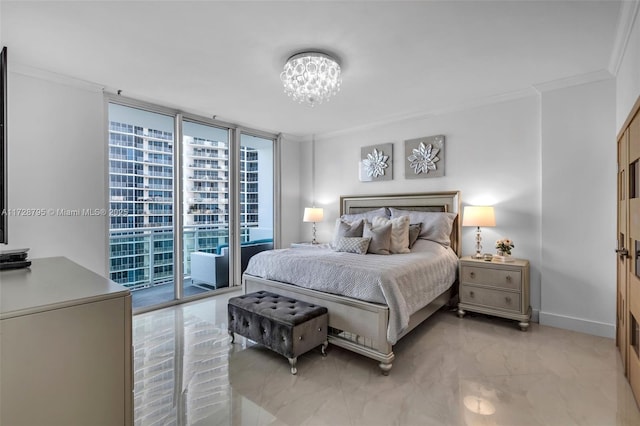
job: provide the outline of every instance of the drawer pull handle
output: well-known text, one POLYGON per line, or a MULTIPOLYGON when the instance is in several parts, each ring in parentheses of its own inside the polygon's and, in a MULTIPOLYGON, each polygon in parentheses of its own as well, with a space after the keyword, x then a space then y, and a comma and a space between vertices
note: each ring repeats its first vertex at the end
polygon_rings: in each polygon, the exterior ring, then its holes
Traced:
POLYGON ((506 276, 506 281, 509 282, 513 281, 512 280, 512 277, 509 275, 506 276))
POLYGON ((505 299, 507 304, 511 304, 511 297, 506 297, 505 299))
POLYGON ((473 278, 475 277, 475 272, 470 272, 470 277, 473 278))
POLYGON ((473 291, 469 291, 471 292, 469 294, 471 298, 475 298, 473 297, 475 296, 473 291))

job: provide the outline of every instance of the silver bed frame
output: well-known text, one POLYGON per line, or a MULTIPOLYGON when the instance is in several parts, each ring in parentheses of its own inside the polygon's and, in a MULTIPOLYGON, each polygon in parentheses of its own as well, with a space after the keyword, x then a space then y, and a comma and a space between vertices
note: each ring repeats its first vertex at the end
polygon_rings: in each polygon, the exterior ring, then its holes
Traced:
MULTIPOLYGON (((329 314, 329 342, 378 361, 382 374, 388 375, 395 357, 391 344, 386 339, 389 317, 389 310, 387 306, 295 286, 290 284, 243 274, 243 292, 248 293, 264 290, 327 307, 329 314)), ((460 239, 460 191, 394 195, 364 196, 341 196, 341 214, 350 214, 367 211, 381 207, 392 207, 409 210, 454 212, 458 214, 453 226, 451 237, 452 247, 459 257, 461 248, 460 239)), ((453 296, 457 295, 457 282, 429 304, 411 316, 409 325, 399 338, 405 335, 442 307, 448 304, 453 296)))

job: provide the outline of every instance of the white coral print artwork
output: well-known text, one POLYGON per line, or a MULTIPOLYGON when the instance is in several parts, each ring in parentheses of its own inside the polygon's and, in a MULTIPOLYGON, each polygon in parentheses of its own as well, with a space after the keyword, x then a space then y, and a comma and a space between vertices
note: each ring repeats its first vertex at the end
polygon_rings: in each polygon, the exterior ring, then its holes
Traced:
POLYGON ((387 161, 390 156, 384 155, 383 151, 379 151, 375 149, 369 154, 367 154, 367 158, 363 160, 363 162, 367 175, 368 176, 376 178, 385 174, 385 170, 388 166, 387 161))
POLYGON ((411 179, 416 178, 439 177, 444 175, 444 135, 437 135, 428 137, 414 139, 405 141, 405 178, 411 179))
POLYGON ((393 180, 393 143, 384 144, 369 146, 361 148, 361 154, 359 164, 359 177, 360 181, 365 182, 393 180))

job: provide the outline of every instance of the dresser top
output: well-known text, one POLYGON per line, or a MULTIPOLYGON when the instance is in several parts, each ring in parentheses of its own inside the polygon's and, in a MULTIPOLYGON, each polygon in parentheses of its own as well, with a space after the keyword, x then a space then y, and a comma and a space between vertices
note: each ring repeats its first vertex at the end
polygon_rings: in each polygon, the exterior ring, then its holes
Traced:
POLYGON ((0 271, 0 319, 4 319, 62 308, 76 305, 125 296, 130 293, 128 289, 79 265, 64 257, 54 257, 31 260, 32 264, 29 268, 4 270, 0 271))

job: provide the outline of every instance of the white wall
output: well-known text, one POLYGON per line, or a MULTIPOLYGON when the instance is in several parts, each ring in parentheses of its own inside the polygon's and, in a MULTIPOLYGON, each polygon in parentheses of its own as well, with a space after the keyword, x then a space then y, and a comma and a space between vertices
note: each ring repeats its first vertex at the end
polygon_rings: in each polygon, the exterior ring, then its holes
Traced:
POLYGON ((616 284, 616 183, 615 80, 608 80, 542 93, 542 189, 541 302, 540 323, 611 337, 615 336, 616 284))
POLYGON ((303 186, 308 187, 306 180, 302 179, 310 163, 309 159, 305 157, 305 150, 306 144, 299 138, 284 134, 281 140, 280 155, 281 168, 280 173, 281 178, 280 205, 281 214, 280 218, 281 230, 280 247, 288 247, 292 242, 301 241, 301 232, 302 214, 304 206, 304 201, 301 195, 302 194, 303 186))
POLYGON ((107 273, 106 252, 107 219, 104 215, 73 217, 60 215, 57 209, 107 209, 107 201, 105 175, 106 159, 103 95, 98 90, 58 83, 13 72, 9 73, 9 117, 8 138, 9 208, 14 210, 27 209, 39 209, 45 216, 25 216, 25 213, 16 212, 9 217, 9 244, 2 249, 30 247, 30 258, 64 256, 102 275, 107 273))
MULTIPOLYGON (((450 190, 461 190, 463 206, 489 204, 495 206, 497 227, 483 229, 484 252, 495 252, 494 243, 497 238, 508 237, 515 241, 514 255, 531 261, 531 303, 536 315, 540 307, 540 130, 539 99, 535 94, 525 98, 434 116, 403 121, 339 135, 316 138, 316 197, 320 205, 325 208, 325 221, 318 225, 318 240, 330 241, 334 222, 339 213, 339 195, 428 192, 450 190), (404 179, 404 140, 437 134, 445 134, 445 176, 437 178, 404 179), (358 176, 358 164, 362 147, 393 142, 393 181, 360 183, 358 176)), ((463 227, 463 255, 475 253, 475 230, 463 227)))
MULTIPOLYGON (((463 205, 495 205, 497 227, 483 229, 484 251, 494 252, 493 243, 497 238, 508 237, 515 241, 514 256, 531 260, 531 301, 534 319, 550 325, 611 337, 615 336, 615 260, 613 254, 615 242, 615 147, 615 82, 611 79, 461 111, 410 120, 317 139, 315 195, 325 209, 326 220, 319 226, 319 239, 329 242, 338 213, 340 195, 427 192, 446 190, 461 190, 463 205), (445 177, 420 180, 404 178, 404 140, 437 134, 445 134, 445 177), (392 142, 394 179, 386 182, 358 182, 357 166, 361 147, 392 142)), ((474 229, 463 228, 463 254, 474 253, 474 229)))

